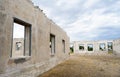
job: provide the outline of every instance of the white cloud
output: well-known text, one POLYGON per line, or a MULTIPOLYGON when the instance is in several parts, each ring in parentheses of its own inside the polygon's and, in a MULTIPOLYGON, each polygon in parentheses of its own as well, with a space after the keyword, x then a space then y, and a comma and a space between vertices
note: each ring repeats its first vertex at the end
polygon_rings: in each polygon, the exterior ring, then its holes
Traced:
MULTIPOLYGON (((104 33, 111 30, 106 30, 106 28, 111 28, 120 29, 120 9, 119 4, 120 6, 120 1, 118 0, 85 0, 69 0, 71 1, 65 0, 53 0, 49 1, 45 0, 32 0, 37 4, 35 5, 39 5, 40 8, 43 9, 43 10, 49 18, 53 20, 56 24, 60 25, 66 32, 67 30, 67 32, 71 39, 71 41, 78 40, 95 40, 95 38, 99 37, 101 37, 98 39, 103 39, 102 35, 107 33, 104 33)), ((120 35, 119 33, 112 33, 117 35, 112 37, 114 38, 120 35)), ((107 38, 105 37, 104 37, 105 40, 107 38)))
POLYGON ((76 21, 68 25, 71 25, 71 27, 65 30, 70 33, 68 34, 72 36, 77 35, 76 36, 78 38, 70 37, 75 40, 76 40, 81 38, 81 37, 79 37, 82 33, 82 38, 84 37, 84 39, 92 39, 98 36, 99 36, 100 33, 104 31, 103 30, 99 28, 109 27, 120 28, 120 16, 117 15, 113 13, 104 14, 105 9, 97 9, 93 11, 91 12, 93 13, 85 13, 82 15, 80 15, 76 21), (79 33, 79 35, 78 35, 75 34, 79 33))
POLYGON ((86 1, 83 6, 86 8, 89 8, 95 5, 100 1, 98 0, 86 0, 86 1))
POLYGON ((60 7, 63 7, 63 11, 64 10, 70 9, 79 4, 80 0, 69 0, 71 1, 65 0, 58 0, 57 2, 56 0, 56 5, 60 7))

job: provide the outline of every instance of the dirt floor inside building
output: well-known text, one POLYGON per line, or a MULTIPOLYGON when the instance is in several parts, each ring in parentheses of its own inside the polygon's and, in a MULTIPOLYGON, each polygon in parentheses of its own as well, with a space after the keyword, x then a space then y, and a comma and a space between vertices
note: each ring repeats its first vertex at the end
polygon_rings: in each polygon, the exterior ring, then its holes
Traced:
POLYGON ((120 77, 120 57, 110 56, 88 56, 90 55, 85 56, 77 55, 72 55, 68 60, 58 65, 52 69, 45 73, 39 76, 40 77, 120 77))

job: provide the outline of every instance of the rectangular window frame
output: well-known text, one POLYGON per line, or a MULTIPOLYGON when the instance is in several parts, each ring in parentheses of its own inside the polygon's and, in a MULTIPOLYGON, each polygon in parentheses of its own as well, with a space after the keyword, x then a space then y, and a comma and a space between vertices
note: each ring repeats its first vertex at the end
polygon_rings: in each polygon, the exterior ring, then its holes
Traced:
POLYGON ((83 44, 79 44, 79 49, 80 51, 84 51, 85 49, 85 45, 83 44), (83 46, 83 49, 80 49, 80 46, 83 46))
POLYGON ((107 49, 108 53, 113 53, 113 42, 107 42, 108 51, 107 49), (111 43, 111 46, 109 46, 109 43, 111 43), (110 49, 109 50, 109 48, 110 48, 110 49))
POLYGON ((20 45, 20 48, 18 44, 20 44, 22 45, 22 42, 16 42, 16 51, 20 51, 22 47, 20 45))
POLYGON ((94 47, 93 44, 87 44, 87 50, 91 52, 92 51, 94 51, 94 47), (89 50, 88 46, 89 48, 89 45, 92 45, 92 50, 89 50))
MULTIPOLYGON (((13 24, 16 23, 21 25, 25 27, 24 40, 24 50, 23 53, 24 51, 23 57, 30 57, 31 55, 31 37, 32 29, 32 25, 26 22, 15 17, 13 17, 13 24)), ((13 54, 12 56, 13 52, 12 49, 13 51, 13 29, 12 31, 12 42, 11 51, 10 58, 13 58, 13 54)), ((18 58, 20 57, 15 57, 18 58)), ((14 28, 14 25, 13 26, 14 28)))
POLYGON ((56 52, 56 38, 54 34, 50 34, 50 50, 51 48, 50 52, 51 50, 51 55, 54 56, 56 52))
POLYGON ((108 50, 109 52, 109 43, 111 43, 112 44, 111 49, 113 52, 113 42, 107 42, 108 50))
POLYGON ((65 48, 66 48, 65 44, 65 40, 62 40, 62 46, 63 48, 62 49, 65 54, 66 52, 65 48))
POLYGON ((102 51, 106 51, 106 44, 104 43, 100 43, 99 46, 99 50, 102 51), (100 50, 101 46, 102 45, 104 44, 105 48, 102 50, 101 48, 100 50))

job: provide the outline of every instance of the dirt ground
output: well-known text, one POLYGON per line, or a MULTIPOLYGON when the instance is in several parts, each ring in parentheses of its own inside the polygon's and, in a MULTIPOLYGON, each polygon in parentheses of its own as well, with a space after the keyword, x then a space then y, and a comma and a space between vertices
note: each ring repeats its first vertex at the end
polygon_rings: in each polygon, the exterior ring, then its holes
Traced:
POLYGON ((69 60, 66 61, 58 65, 52 69, 45 73, 39 76, 40 77, 120 77, 120 59, 119 57, 111 56, 83 56, 77 55, 73 55, 71 56, 70 56, 69 60))

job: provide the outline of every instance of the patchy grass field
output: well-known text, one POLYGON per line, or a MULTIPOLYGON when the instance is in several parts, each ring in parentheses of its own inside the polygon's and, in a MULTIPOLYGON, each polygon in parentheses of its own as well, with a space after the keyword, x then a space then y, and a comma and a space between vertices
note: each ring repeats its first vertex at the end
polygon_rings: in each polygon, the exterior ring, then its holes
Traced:
POLYGON ((66 61, 58 65, 54 68, 47 72, 39 76, 40 77, 120 77, 120 58, 113 56, 86 56, 74 55, 70 57, 69 60, 66 61))

